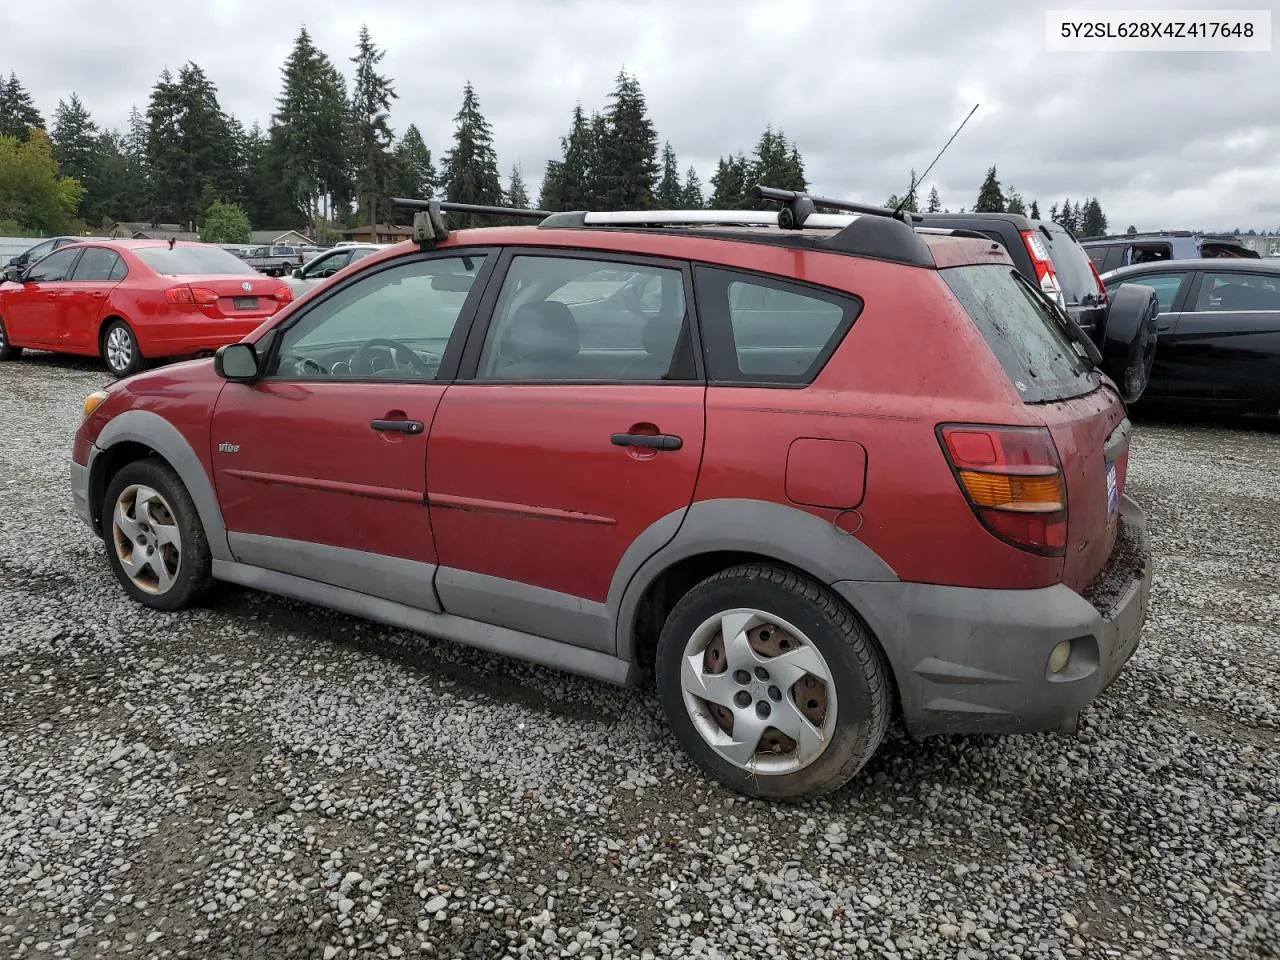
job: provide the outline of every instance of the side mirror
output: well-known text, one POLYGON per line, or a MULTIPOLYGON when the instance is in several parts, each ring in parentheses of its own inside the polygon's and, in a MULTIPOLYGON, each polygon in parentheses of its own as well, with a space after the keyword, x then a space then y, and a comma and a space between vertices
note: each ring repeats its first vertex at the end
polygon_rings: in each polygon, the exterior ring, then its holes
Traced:
POLYGON ((214 368, 217 375, 229 381, 238 382, 247 382, 257 378, 259 371, 258 355, 252 343, 234 343, 222 346, 216 352, 214 358, 214 368))
POLYGON ((292 276, 296 279, 304 279, 303 268, 299 267, 293 270, 292 276))

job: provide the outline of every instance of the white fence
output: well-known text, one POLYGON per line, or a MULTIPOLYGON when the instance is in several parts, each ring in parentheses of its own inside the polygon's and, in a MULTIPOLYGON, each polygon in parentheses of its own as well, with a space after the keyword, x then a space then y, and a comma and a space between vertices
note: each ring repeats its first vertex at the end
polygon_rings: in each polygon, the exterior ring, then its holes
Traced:
POLYGON ((0 266, 7 263, 9 259, 21 253, 40 242, 40 238, 22 238, 0 237, 0 266))

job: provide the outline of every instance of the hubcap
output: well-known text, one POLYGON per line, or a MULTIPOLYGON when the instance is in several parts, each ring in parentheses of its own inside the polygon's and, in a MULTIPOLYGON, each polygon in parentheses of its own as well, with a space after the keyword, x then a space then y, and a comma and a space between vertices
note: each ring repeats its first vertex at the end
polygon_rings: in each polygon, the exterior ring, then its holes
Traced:
POLYGON ((113 512, 112 523, 113 544, 123 569, 137 587, 147 593, 164 594, 174 585, 181 563, 181 541, 174 514, 170 506, 158 492, 146 485, 130 485, 119 495, 113 512))
POLYGON ((765 611, 746 608, 727 611, 706 620, 690 637, 682 659, 680 679, 684 705, 699 734, 722 758, 740 768, 761 774, 778 775, 799 771, 821 756, 834 734, 837 714, 837 698, 831 672, 818 648, 796 627, 765 611))
POLYGON ((108 334, 107 343, 107 359, 112 368, 117 371, 126 369, 131 362, 133 350, 132 340, 128 332, 122 327, 116 327, 108 334))

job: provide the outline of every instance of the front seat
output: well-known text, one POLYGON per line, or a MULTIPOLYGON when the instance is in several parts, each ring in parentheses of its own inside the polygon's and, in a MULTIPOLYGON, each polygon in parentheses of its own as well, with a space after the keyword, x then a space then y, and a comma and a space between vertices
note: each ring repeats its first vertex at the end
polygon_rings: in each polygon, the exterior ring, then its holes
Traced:
POLYGON ((513 314, 508 332, 501 342, 497 367, 492 373, 495 378, 509 380, 531 380, 573 378, 579 366, 577 360, 580 349, 579 329, 568 306, 558 301, 540 301, 522 305, 513 314))

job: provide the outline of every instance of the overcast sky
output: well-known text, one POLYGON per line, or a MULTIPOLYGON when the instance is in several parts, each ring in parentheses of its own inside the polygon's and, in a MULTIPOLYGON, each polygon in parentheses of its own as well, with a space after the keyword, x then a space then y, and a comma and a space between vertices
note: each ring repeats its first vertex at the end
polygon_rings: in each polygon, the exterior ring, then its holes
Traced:
MULTIPOLYGON (((301 23, 347 75, 362 19, 386 54, 382 67, 395 80, 394 128, 416 122, 437 158, 448 150, 464 81, 471 80, 493 130, 504 177, 519 162, 533 197, 578 99, 589 110, 604 107, 620 67, 638 76, 661 140, 671 141, 683 169, 693 164, 706 184, 720 155, 750 149, 767 123, 799 144, 814 193, 878 202, 907 187, 911 167, 922 171, 976 101, 982 106, 922 187, 936 183, 945 206, 972 207, 987 167, 996 163, 1000 180, 1047 209, 1054 199, 1098 197, 1113 229, 1177 227, 1277 229, 1280 216, 1280 53, 1046 53, 1045 9, 1108 5, 1022 0, 614 0, 380 0, 271 3, 240 1, 53 0, 40 8, 9 2, 0 11, 0 71, 15 70, 48 118, 60 97, 76 91, 101 125, 122 125, 132 103, 143 109, 159 71, 193 59, 216 82, 223 108, 249 123, 268 124, 280 83, 280 69, 301 23)), ((1275 0, 1243 2, 1161 0, 1158 7, 1275 7, 1275 0)), ((1157 7, 1133 0, 1126 7, 1157 7)))

